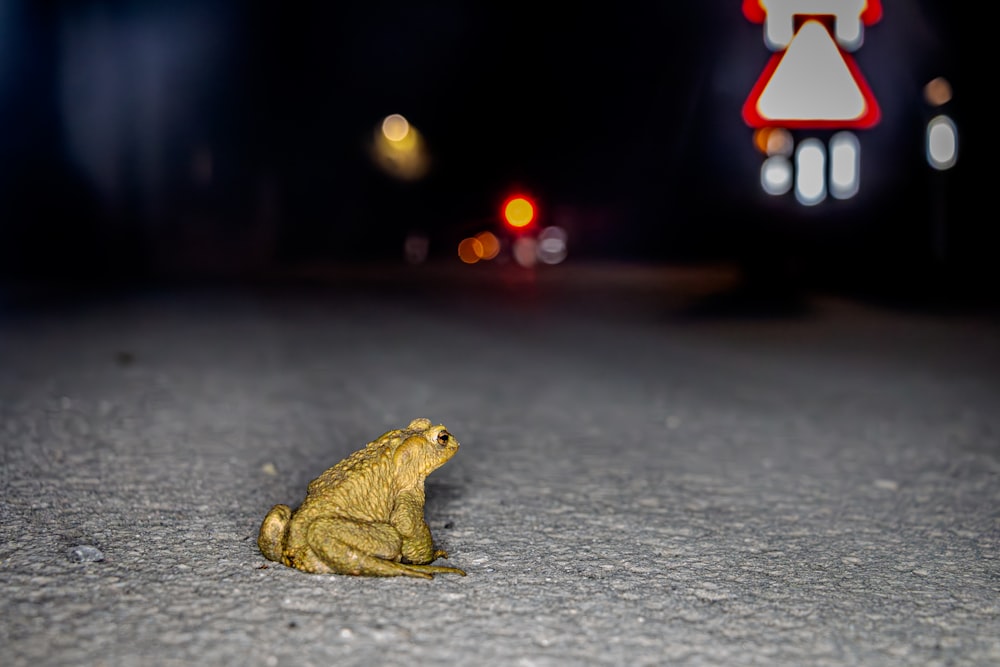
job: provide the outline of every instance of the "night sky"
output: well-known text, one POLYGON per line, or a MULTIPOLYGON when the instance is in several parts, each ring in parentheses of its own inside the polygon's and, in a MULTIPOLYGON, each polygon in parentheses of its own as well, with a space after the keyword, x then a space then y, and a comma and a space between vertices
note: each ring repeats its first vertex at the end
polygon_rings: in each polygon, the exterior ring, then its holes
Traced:
POLYGON ((973 114, 980 93, 970 73, 979 55, 954 46, 977 29, 944 3, 884 1, 884 19, 867 29, 865 45, 854 54, 883 108, 879 127, 858 132, 862 147, 862 190, 856 198, 807 207, 759 191, 760 161, 739 109, 769 56, 759 27, 743 18, 739 2, 629 3, 544 11, 537 3, 27 2, 0 1, 0 257, 3 276, 238 267, 255 263, 399 258, 404 237, 418 231, 431 239, 432 256, 451 257, 461 236, 498 225, 497 206, 515 188, 533 194, 539 205, 539 222, 570 228, 575 257, 680 260, 817 258, 832 265, 844 257, 925 267, 935 262, 966 266, 988 262, 998 235, 976 212, 984 201, 973 165, 985 152, 973 114), (379 170, 370 159, 371 138, 380 120, 389 113, 403 113, 426 140, 432 161, 426 178, 404 183, 379 170), (923 159, 922 130, 934 111, 922 100, 922 86, 934 76, 947 76, 956 93, 946 109, 960 126, 962 159, 949 173, 933 172, 923 159), (947 250, 935 247, 935 227, 947 231, 947 250))

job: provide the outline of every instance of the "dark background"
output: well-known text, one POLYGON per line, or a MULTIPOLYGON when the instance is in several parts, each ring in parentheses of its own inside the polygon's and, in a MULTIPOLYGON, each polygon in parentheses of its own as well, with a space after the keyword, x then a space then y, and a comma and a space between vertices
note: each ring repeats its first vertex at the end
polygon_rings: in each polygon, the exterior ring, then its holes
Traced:
POLYGON ((762 193, 757 180, 761 161, 739 109, 768 58, 759 27, 746 21, 736 0, 688 3, 632 2, 558 9, 532 3, 120 2, 0 2, 0 277, 13 280, 245 275, 310 262, 402 261, 403 240, 413 230, 429 235, 431 257, 453 262, 458 239, 497 224, 498 205, 511 190, 523 187, 539 202, 540 224, 558 223, 570 230, 570 258, 674 262, 733 261, 753 273, 832 286, 939 284, 990 293, 997 240, 995 205, 990 195, 986 89, 976 77, 986 60, 974 37, 986 29, 954 3, 885 1, 883 21, 867 28, 865 45, 854 54, 883 108, 880 126, 860 131, 863 179, 858 197, 807 207, 762 193), (434 160, 430 175, 415 183, 398 182, 375 168, 366 151, 375 125, 388 113, 403 113, 424 134, 434 160), (956 94, 944 109, 959 124, 959 163, 949 172, 934 172, 923 157, 923 131, 934 110, 922 100, 922 87, 934 76, 947 76, 956 94))

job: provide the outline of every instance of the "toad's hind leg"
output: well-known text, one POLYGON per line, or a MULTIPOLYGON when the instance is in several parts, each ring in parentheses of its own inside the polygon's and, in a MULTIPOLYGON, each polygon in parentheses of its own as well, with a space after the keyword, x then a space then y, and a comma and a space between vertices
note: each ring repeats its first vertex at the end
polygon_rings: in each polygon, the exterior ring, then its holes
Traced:
POLYGON ((289 521, 292 513, 289 506, 282 504, 278 504, 271 509, 266 516, 261 526, 257 542, 260 550, 267 559, 278 562, 282 562, 282 554, 289 521))
POLYGON ((307 531, 307 542, 313 554, 334 572, 350 575, 375 576, 407 576, 432 579, 432 571, 422 571, 416 566, 400 564, 402 538, 392 525, 381 523, 367 523, 335 518, 321 518, 312 522, 307 531))

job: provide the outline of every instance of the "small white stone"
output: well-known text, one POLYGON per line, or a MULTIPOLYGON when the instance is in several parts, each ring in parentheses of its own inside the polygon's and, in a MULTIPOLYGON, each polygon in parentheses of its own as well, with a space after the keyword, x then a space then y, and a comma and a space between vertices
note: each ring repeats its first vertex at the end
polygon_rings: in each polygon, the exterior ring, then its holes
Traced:
POLYGON ((67 557, 71 560, 77 562, 99 562, 104 560, 104 555, 102 551, 96 547, 89 545, 79 545, 70 549, 67 553, 67 557))

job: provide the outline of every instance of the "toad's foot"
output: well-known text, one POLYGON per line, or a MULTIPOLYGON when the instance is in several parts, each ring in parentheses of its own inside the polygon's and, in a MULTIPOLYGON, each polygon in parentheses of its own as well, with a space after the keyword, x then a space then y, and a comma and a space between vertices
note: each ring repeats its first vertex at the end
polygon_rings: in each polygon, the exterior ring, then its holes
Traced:
POLYGON ((404 565, 402 566, 420 573, 426 573, 431 576, 434 574, 441 574, 446 573, 457 574, 461 576, 466 576, 466 572, 463 570, 458 568, 445 566, 421 565, 404 565))

